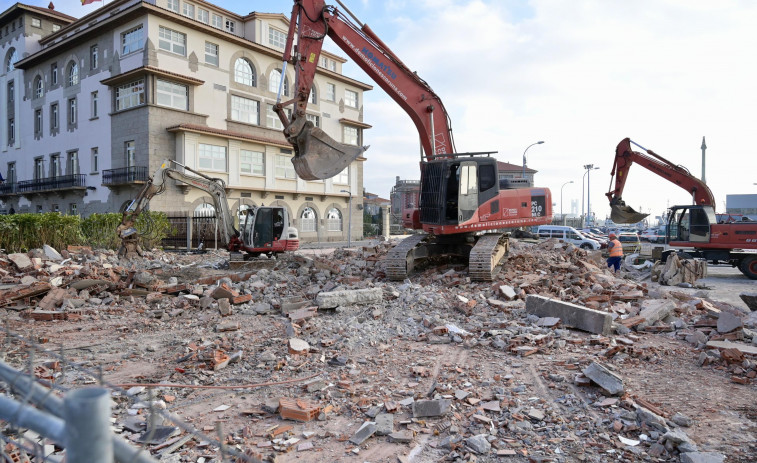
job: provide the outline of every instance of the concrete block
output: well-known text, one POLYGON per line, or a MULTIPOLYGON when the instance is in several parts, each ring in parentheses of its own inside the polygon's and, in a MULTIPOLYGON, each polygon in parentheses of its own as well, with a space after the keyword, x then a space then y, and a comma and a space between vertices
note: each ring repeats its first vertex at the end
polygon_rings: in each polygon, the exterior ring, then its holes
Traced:
POLYGON ((380 413, 375 418, 375 422, 377 427, 376 434, 382 436, 391 434, 394 430, 394 415, 389 413, 380 413))
POLYGON ((680 459, 681 463, 722 463, 725 461, 725 457, 723 454, 712 452, 688 452, 680 454, 680 459))
POLYGON ((529 295, 526 300, 526 312, 541 317, 558 317, 562 322, 563 326, 574 328, 597 334, 611 335, 612 319, 610 314, 591 309, 570 303, 535 295, 529 295))
POLYGON ((376 431, 377 427, 375 422, 364 422, 362 426, 358 430, 348 441, 358 446, 366 440, 372 436, 376 431))
POLYGON ((720 333, 727 333, 733 331, 742 327, 743 325, 742 319, 740 317, 728 312, 723 311, 719 315, 717 322, 717 331, 720 333))
POLYGON ((451 405, 451 400, 445 399, 438 400, 421 400, 413 402, 413 417, 417 418, 420 417, 427 417, 440 416, 446 414, 451 405))
POLYGON ((583 370, 583 374, 609 393, 613 395, 623 394, 624 388, 622 379, 603 366, 596 362, 592 362, 588 367, 583 370))
POLYGON ((319 293, 316 297, 316 303, 319 308, 326 309, 335 308, 341 306, 380 303, 384 297, 381 288, 369 288, 367 289, 349 290, 326 292, 319 293))
POLYGON ((466 446, 476 453, 484 455, 489 453, 491 449, 491 445, 487 439, 487 435, 483 434, 479 434, 465 439, 466 446))
POLYGON ((740 293, 740 297, 751 311, 757 311, 757 292, 753 293, 740 293))
POLYGON ((16 266, 20 270, 24 270, 32 267, 32 263, 30 258, 26 254, 22 253, 14 253, 7 256, 16 266))
POLYGON ((747 355, 757 355, 757 346, 753 345, 749 345, 744 343, 724 341, 709 341, 706 345, 708 348, 725 349, 735 348, 747 355))
POLYGON ((644 300, 641 305, 641 309, 638 315, 642 317, 651 325, 658 321, 663 319, 672 314, 675 309, 675 305, 673 301, 665 299, 653 299, 649 300, 644 300))

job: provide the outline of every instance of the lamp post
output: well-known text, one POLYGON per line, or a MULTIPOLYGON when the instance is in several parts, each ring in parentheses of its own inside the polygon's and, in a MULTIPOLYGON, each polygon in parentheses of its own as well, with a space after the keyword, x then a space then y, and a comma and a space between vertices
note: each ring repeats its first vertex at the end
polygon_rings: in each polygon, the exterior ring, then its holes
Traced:
POLYGON ((560 206, 560 211, 562 220, 562 224, 565 225, 565 217, 563 213, 563 189, 565 185, 574 183, 574 181, 570 181, 565 183, 561 186, 561 192, 560 199, 561 197, 560 206))
POLYGON ((526 160, 526 153, 530 147, 538 144, 542 144, 545 142, 543 141, 539 141, 530 145, 524 150, 523 157, 523 161, 522 178, 526 178, 525 174, 526 160))
POLYGON ((349 203, 348 208, 349 206, 348 219, 348 248, 351 248, 351 233, 352 211, 352 205, 351 207, 352 200, 352 196, 351 191, 347 190, 340 190, 340 192, 349 194, 349 203))
MULTIPOLYGON (((586 169, 586 173, 584 175, 584 180, 588 174, 589 179, 587 183, 586 194, 586 215, 584 215, 583 224, 585 228, 588 224, 587 220, 590 213, 590 174, 589 174, 591 170, 598 170, 600 167, 596 167, 592 164, 588 164, 583 166, 584 169, 586 169)), ((582 186, 582 212, 583 210, 583 184, 582 186)))

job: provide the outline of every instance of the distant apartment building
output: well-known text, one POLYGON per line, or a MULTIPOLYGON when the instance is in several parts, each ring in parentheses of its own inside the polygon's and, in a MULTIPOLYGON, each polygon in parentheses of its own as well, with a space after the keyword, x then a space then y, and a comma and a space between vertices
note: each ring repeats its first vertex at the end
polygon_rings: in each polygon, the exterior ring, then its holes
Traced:
MULTIPOLYGON (((0 14, 0 101, 4 120, 0 126, 0 169, 6 181, 0 185, 0 210, 6 212, 56 212, 87 215, 122 210, 135 197, 147 179, 165 158, 174 160, 226 183, 230 209, 237 212, 253 205, 281 205, 288 209, 303 240, 342 240, 346 238, 349 197, 355 210, 362 207, 363 157, 335 177, 322 181, 305 181, 297 177, 292 164, 293 149, 281 133, 281 122, 273 110, 280 82, 283 78, 283 102, 291 98, 295 76, 290 67, 282 77, 282 53, 290 21, 282 14, 252 12, 244 17, 202 0, 116 0, 79 19, 48 9, 17 3, 0 14)), ((339 142, 363 145, 363 131, 371 127, 363 121, 363 93, 373 87, 341 74, 344 58, 323 52, 308 106, 308 119, 339 142)), ((150 201, 151 210, 187 214, 207 208, 211 201, 203 191, 169 180, 166 192, 150 201)), ((362 214, 352 213, 355 238, 362 229, 362 214)))

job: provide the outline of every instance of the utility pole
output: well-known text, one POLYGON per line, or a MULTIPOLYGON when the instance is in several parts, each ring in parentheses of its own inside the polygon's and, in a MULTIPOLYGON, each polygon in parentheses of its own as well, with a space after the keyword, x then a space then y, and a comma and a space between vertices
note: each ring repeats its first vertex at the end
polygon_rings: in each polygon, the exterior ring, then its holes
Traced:
POLYGON ((707 147, 705 143, 705 137, 703 136, 701 147, 702 153, 702 171, 701 178, 702 182, 706 183, 706 178, 705 174, 706 162, 705 163, 706 155, 706 149, 707 147))

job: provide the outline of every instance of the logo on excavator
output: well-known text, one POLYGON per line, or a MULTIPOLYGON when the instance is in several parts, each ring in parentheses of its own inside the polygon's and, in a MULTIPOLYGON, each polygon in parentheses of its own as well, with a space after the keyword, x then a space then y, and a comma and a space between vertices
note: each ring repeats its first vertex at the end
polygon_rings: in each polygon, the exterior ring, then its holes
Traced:
POLYGON ((380 58, 374 55, 367 47, 363 47, 361 51, 364 55, 367 60, 373 62, 377 68, 384 72, 393 79, 396 79, 397 75, 391 68, 390 66, 381 62, 380 58))

